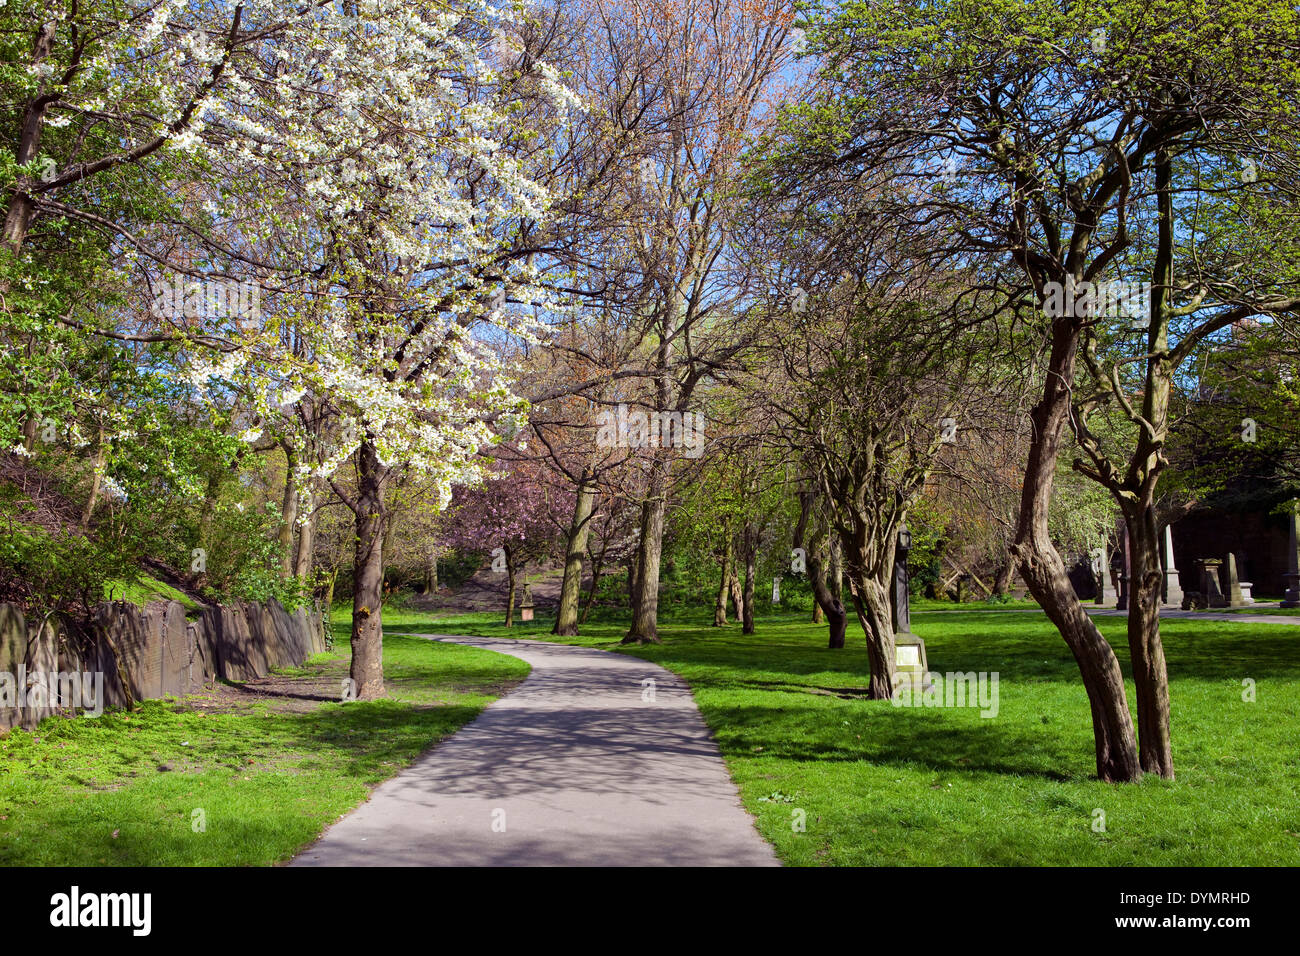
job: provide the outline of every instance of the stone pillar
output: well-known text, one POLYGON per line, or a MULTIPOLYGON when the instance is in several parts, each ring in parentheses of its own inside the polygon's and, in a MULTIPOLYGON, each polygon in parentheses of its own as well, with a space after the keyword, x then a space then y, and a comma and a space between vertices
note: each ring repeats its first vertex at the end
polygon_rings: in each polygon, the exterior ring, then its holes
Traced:
POLYGON ((772 580, 772 586, 771 603, 774 605, 779 605, 781 601, 780 587, 781 577, 776 575, 772 580))
POLYGON ((1229 607, 1241 607, 1246 606, 1247 602, 1244 598, 1240 581, 1235 553, 1229 552, 1226 557, 1225 572, 1225 596, 1229 607))
POLYGON ((1098 577, 1098 592, 1095 603, 1099 605, 1109 606, 1117 601, 1117 592, 1112 576, 1112 566, 1110 560, 1108 547, 1103 547, 1100 552, 1100 567, 1098 577))
POLYGON ((1164 530, 1163 550, 1164 554, 1164 605, 1182 606, 1184 596, 1175 562, 1172 540, 1172 528, 1167 525, 1164 530))
POLYGON ((1300 607, 1300 544, 1297 533, 1297 515, 1293 513, 1288 517, 1289 533, 1289 539, 1287 551, 1287 567, 1284 577, 1286 588, 1284 599, 1281 603, 1281 607, 1288 608, 1300 607))
POLYGON ((1218 559, 1201 559, 1203 583, 1202 587, 1205 597, 1207 608, 1218 608, 1230 606, 1222 594, 1220 582, 1220 572, 1223 562, 1218 559))

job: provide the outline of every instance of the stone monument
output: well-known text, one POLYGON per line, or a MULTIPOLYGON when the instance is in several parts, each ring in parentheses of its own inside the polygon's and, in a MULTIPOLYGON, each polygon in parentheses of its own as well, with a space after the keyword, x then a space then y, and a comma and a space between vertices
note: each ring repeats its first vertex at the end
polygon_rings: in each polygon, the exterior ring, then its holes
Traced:
POLYGON ((1244 607, 1254 603, 1251 593, 1252 582, 1241 582, 1239 575, 1237 555, 1231 552, 1227 554, 1225 567, 1226 587, 1226 596, 1230 607, 1244 607))
POLYGON ((906 681, 915 689, 925 686, 928 664, 924 641, 910 632, 910 618, 907 565, 907 557, 911 544, 910 532, 905 525, 899 528, 895 556, 893 598, 892 603, 893 607, 896 653, 896 667, 899 689, 906 681))
POLYGON ((1201 560, 1202 572, 1202 589, 1207 607, 1214 608, 1228 607, 1229 603, 1221 591, 1220 570, 1223 564, 1222 560, 1210 558, 1201 560))
POLYGON ((1164 585, 1165 589, 1164 604, 1175 606, 1182 606, 1184 595, 1176 565, 1173 547, 1171 526, 1167 525, 1164 530, 1163 548, 1164 554, 1164 585))
POLYGON ((1095 604, 1110 606, 1118 600, 1118 596, 1115 582, 1117 575, 1114 565, 1114 557, 1110 561, 1106 560, 1108 549, 1103 548, 1099 557, 1100 565, 1098 575, 1098 590, 1095 604))
POLYGON ((1241 607, 1245 605, 1241 589, 1235 553, 1229 552, 1226 556, 1223 573, 1225 587, 1224 592, 1228 607, 1241 607))
POLYGON ((528 622, 534 620, 534 613, 535 605, 529 584, 525 583, 523 590, 522 600, 520 605, 521 621, 528 622))

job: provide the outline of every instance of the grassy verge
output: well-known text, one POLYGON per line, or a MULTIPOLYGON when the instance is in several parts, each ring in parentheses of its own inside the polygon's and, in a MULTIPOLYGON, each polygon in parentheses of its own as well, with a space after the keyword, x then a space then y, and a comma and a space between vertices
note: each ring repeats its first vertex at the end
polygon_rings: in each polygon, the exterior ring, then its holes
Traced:
MULTIPOLYGON (((1089 708, 1068 649, 1041 614, 918 612, 912 628, 926 640, 931 670, 999 672, 999 712, 987 720, 974 708, 906 708, 860 699, 867 669, 860 636, 841 652, 824 648, 825 629, 810 627, 801 614, 761 618, 756 635, 709 627, 707 612, 661 624, 662 647, 617 648, 626 623, 611 621, 587 625, 577 643, 634 654, 661 664, 687 679, 759 829, 787 863, 810 865, 1300 865, 1300 633, 1300 626, 1170 619, 1162 627, 1171 675, 1176 782, 1151 778, 1137 785, 1107 785, 1095 781, 1089 708), (1243 700, 1244 681, 1254 681, 1255 702, 1243 700), (806 814, 806 832, 795 831, 796 810, 806 814)), ((551 640, 549 619, 504 629, 496 615, 425 618, 425 630, 551 640)), ((1123 618, 1102 618, 1097 620, 1128 670, 1123 618)))
POLYGON ((374 702, 335 703, 350 658, 346 631, 335 630, 340 650, 280 676, 298 678, 287 688, 292 710, 259 696, 230 706, 240 689, 228 687, 176 701, 148 701, 131 713, 108 713, 97 719, 47 719, 32 733, 16 730, 0 740, 0 865, 258 865, 284 861, 317 837, 324 827, 363 801, 370 787, 394 774, 425 750, 476 716, 486 705, 527 675, 529 667, 517 659, 482 650, 395 636, 384 637, 385 672, 391 698, 374 702), (302 701, 304 695, 327 702, 302 701))
POLYGON ((183 605, 187 611, 199 610, 199 605, 189 597, 175 588, 146 574, 141 574, 137 581, 116 580, 106 583, 104 590, 105 599, 110 600, 124 601, 143 607, 154 601, 177 601, 183 605))

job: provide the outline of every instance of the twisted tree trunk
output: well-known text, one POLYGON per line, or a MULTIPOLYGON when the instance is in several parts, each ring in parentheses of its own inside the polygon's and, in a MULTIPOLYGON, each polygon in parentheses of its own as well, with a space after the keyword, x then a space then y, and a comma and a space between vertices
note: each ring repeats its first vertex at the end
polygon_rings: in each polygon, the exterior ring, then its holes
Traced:
POLYGON ((1033 431, 1026 468, 1016 538, 1012 550, 1028 588, 1062 636, 1076 659, 1089 702, 1093 724, 1098 778, 1104 781, 1133 781, 1141 778, 1136 740, 1119 663, 1113 651, 1074 593, 1062 560, 1051 540, 1048 523, 1053 484, 1063 436, 1070 409, 1070 388, 1074 381, 1079 332, 1070 318, 1058 318, 1054 321, 1051 353, 1042 397, 1031 412, 1033 431))

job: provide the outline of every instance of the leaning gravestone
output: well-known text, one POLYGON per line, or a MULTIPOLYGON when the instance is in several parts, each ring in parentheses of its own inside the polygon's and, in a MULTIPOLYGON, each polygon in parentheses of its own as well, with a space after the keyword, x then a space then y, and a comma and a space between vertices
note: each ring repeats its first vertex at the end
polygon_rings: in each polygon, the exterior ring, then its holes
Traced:
POLYGON ((22 713, 21 725, 27 729, 33 729, 40 721, 54 713, 57 705, 58 683, 52 680, 57 674, 58 640, 56 628, 52 620, 41 623, 39 633, 33 638, 29 632, 26 661, 26 669, 28 686, 25 690, 27 697, 26 706, 22 713))
POLYGON ((20 723, 22 715, 21 706, 25 699, 19 697, 18 676, 25 662, 27 625, 21 609, 8 603, 0 603, 0 679, 6 682, 0 690, 5 696, 0 705, 0 732, 6 731, 20 723))
POLYGON ((106 613, 102 615, 104 633, 115 650, 123 672, 126 676, 132 698, 138 700, 161 696, 162 654, 161 637, 162 613, 150 614, 148 609, 142 610, 128 603, 119 601, 108 605, 106 613))
POLYGON ((184 606, 176 601, 171 601, 164 608, 161 622, 162 652, 161 694, 180 696, 187 693, 189 685, 190 642, 184 606))

